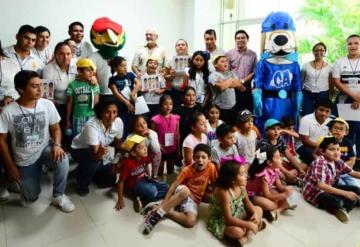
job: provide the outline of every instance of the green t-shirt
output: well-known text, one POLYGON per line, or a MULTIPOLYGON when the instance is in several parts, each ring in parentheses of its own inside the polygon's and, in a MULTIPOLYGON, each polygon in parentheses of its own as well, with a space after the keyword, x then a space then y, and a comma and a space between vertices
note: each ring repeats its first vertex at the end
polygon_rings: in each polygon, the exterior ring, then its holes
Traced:
POLYGON ((97 83, 95 86, 90 85, 88 82, 75 80, 68 85, 67 92, 66 92, 68 96, 72 96, 73 98, 73 117, 90 116, 94 116, 93 105, 94 97, 100 93, 99 87, 97 83))

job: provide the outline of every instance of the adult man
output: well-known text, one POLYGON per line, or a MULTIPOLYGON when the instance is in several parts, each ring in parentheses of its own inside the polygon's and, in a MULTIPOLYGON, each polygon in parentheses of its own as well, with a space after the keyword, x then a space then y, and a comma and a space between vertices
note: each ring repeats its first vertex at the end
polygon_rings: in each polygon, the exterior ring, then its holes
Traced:
POLYGON ((257 61, 257 56, 255 52, 247 48, 247 45, 249 40, 249 36, 247 32, 243 30, 238 30, 235 34, 235 39, 236 47, 230 50, 225 54, 228 59, 230 67, 230 70, 234 72, 243 84, 236 92, 236 110, 239 111, 245 108, 253 112, 253 104, 251 82, 254 74, 257 61))
POLYGON ((76 42, 77 46, 76 56, 77 58, 82 57, 86 58, 90 56, 93 52, 92 45, 88 42, 83 40, 84 36, 84 25, 80 22, 77 21, 70 24, 68 30, 68 34, 70 35, 70 39, 74 40, 76 42))
POLYGON ((6 171, 10 179, 18 184, 21 194, 21 201, 23 205, 33 201, 37 200, 41 190, 41 184, 42 164, 54 169, 53 195, 52 204, 58 207, 65 212, 71 212, 76 208, 65 194, 65 190, 69 165, 68 158, 61 147, 61 131, 59 125, 60 117, 53 103, 46 99, 41 99, 41 80, 36 72, 27 70, 23 70, 16 74, 14 81, 16 89, 20 95, 19 99, 5 107, 0 117, 0 153, 4 161, 6 171), (7 142, 7 141, 9 134, 11 137, 11 149, 7 142), (52 144, 50 144, 50 135, 52 139, 52 144), (13 157, 9 154, 12 150, 13 157))
POLYGON ((216 33, 214 29, 209 29, 204 32, 204 40, 205 44, 206 52, 208 52, 210 56, 209 59, 209 68, 210 72, 216 71, 213 65, 213 61, 216 57, 220 56, 225 55, 225 51, 222 48, 218 47, 217 48, 216 42, 217 38, 216 33))
POLYGON ((52 57, 52 53, 49 48, 50 38, 51 34, 49 29, 46 27, 42 26, 38 26, 35 28, 36 32, 36 42, 34 47, 31 51, 36 55, 42 60, 45 65, 49 63, 51 61, 52 57))
POLYGON ((31 70, 40 73, 45 65, 35 54, 33 54, 32 50, 35 44, 36 38, 36 32, 35 28, 29 25, 24 25, 20 27, 16 36, 16 40, 17 40, 16 44, 11 46, 4 49, 4 53, 10 58, 20 65, 21 70, 31 70))
POLYGON ((132 65, 132 70, 139 78, 145 73, 146 69, 146 64, 147 60, 151 57, 157 59, 158 63, 158 67, 159 71, 161 71, 165 68, 166 62, 166 52, 164 48, 159 46, 158 45, 157 43, 158 35, 155 29, 151 28, 147 30, 145 35, 147 44, 139 49, 135 54, 132 65))

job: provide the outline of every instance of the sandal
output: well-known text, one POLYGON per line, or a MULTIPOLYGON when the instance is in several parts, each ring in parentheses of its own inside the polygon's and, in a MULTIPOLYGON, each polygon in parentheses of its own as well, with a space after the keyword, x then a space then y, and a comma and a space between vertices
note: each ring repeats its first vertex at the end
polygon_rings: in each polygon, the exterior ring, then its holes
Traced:
POLYGON ((260 226, 259 227, 259 231, 264 231, 262 230, 266 229, 267 225, 265 221, 262 220, 260 226))

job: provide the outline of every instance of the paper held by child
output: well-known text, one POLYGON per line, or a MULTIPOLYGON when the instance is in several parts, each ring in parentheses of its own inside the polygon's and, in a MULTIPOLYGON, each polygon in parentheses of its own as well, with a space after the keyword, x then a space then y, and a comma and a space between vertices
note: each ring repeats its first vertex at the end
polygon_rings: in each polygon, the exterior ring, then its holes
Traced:
POLYGON ((351 106, 351 104, 337 104, 338 114, 339 112, 339 117, 343 118, 344 120, 351 121, 360 121, 360 108, 356 109, 352 109, 351 106))

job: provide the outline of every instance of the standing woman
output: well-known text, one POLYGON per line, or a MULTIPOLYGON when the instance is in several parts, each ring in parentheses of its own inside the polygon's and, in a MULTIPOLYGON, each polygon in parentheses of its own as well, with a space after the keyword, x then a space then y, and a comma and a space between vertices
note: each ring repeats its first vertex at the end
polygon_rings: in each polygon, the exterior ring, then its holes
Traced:
POLYGON ((0 43, 0 114, 1 112, 2 107, 10 103, 14 100, 16 100, 19 96, 19 95, 15 89, 14 82, 14 77, 20 70, 20 66, 15 62, 11 59, 6 56, 3 51, 1 45, 1 40, 0 43))
POLYGON ((52 55, 49 49, 50 37, 50 30, 47 28, 43 26, 38 26, 35 28, 36 32, 36 40, 34 48, 33 47, 32 52, 42 60, 45 65, 49 63, 52 59, 52 55))
MULTIPOLYGON (((174 104, 174 108, 175 108, 181 105, 183 100, 184 94, 184 90, 188 84, 187 80, 186 71, 188 68, 188 63, 180 70, 176 68, 179 68, 180 61, 176 62, 177 59, 173 59, 166 65, 164 77, 166 81, 170 83, 171 87, 170 92, 174 104)), ((176 56, 188 56, 188 43, 183 39, 179 39, 175 45, 176 52, 176 56)))
MULTIPOLYGON (((57 109, 61 118, 60 125, 61 129, 64 130, 66 129, 66 102, 67 98, 66 91, 69 83, 75 79, 77 72, 76 65, 71 63, 72 56, 71 49, 67 43, 63 42, 59 42, 55 47, 54 54, 55 58, 53 61, 46 65, 43 71, 43 78, 54 83, 54 102, 57 109)), ((65 148, 69 146, 71 140, 65 140, 67 139, 64 135, 62 141, 65 148)), ((63 134, 66 131, 62 131, 63 134)))
POLYGON ((325 43, 319 42, 313 46, 312 51, 315 59, 314 60, 303 65, 301 72, 302 73, 303 87, 303 104, 302 115, 304 116, 313 112, 314 108, 316 102, 323 99, 329 99, 332 88, 331 67, 324 59, 327 49, 325 43))
MULTIPOLYGON (((346 39, 347 49, 348 54, 344 57, 339 58, 335 63, 332 70, 332 74, 334 81, 335 86, 339 89, 340 93, 337 98, 336 103, 344 103, 351 104, 351 108, 355 109, 359 109, 360 103, 360 35, 356 34, 352 34, 346 39)), ((356 150, 357 162, 359 162, 360 156, 360 121, 348 121, 350 128, 348 137, 354 142, 356 146, 356 150)))

